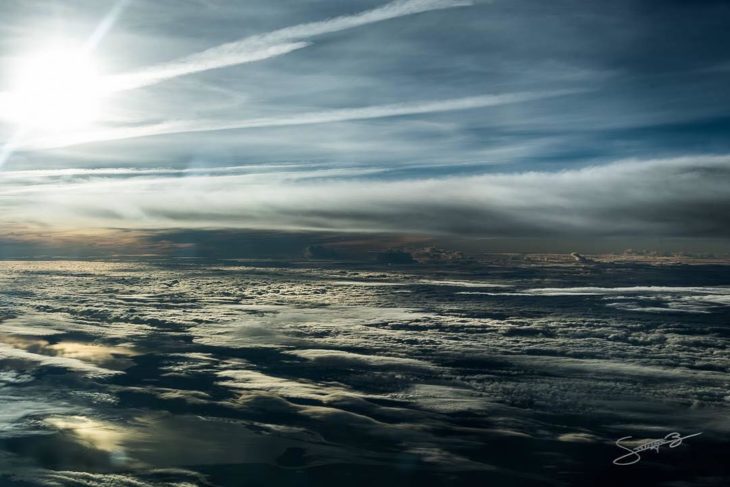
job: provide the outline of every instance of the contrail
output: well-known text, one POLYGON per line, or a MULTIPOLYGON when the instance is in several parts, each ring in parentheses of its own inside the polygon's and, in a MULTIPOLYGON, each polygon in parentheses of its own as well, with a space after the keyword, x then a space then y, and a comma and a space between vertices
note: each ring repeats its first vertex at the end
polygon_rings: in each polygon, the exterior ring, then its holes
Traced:
MULTIPOLYGON (((311 45, 303 39, 336 32, 365 25, 424 12, 471 5, 471 0, 397 0, 381 7, 351 15, 337 17, 326 20, 292 26, 266 33, 248 37, 224 44, 174 60, 145 68, 135 72, 106 76, 102 82, 106 92, 126 91, 156 84, 181 76, 242 64, 259 61, 286 54, 311 45)), ((131 0, 120 0, 100 23, 87 42, 86 49, 91 51, 109 30, 121 13, 131 0)), ((0 100, 6 93, 0 93, 0 100)))
POLYGON ((267 117, 233 121, 205 120, 173 121, 150 125, 73 133, 24 141, 20 148, 24 150, 36 150, 62 148, 96 142, 122 140, 162 135, 241 129, 319 124, 423 114, 472 109, 516 103, 577 93, 584 90, 558 90, 545 92, 525 92, 478 96, 423 102, 390 104, 302 113, 276 117, 267 117))
MULTIPOLYGON (((396 0, 380 7, 351 15, 346 15, 321 21, 297 25, 227 43, 171 61, 146 68, 136 72, 110 76, 103 80, 106 92, 125 91, 152 85, 181 76, 262 60, 286 54, 309 45, 304 39, 419 13, 471 5, 471 0, 396 0)), ((372 118, 397 115, 400 110, 406 113, 425 113, 407 105, 388 105, 379 107, 348 109, 298 115, 276 119, 257 119, 233 123, 209 122, 178 122, 122 129, 113 129, 82 133, 60 139, 43 139, 36 148, 64 147, 98 141, 126 139, 166 134, 284 125, 297 125, 342 120, 372 118)), ((92 51, 113 25, 130 0, 119 0, 100 23, 88 40, 85 49, 92 51)), ((14 142, 5 145, 3 152, 5 160, 15 149, 28 148, 28 144, 14 142)), ((0 93, 0 106, 8 93, 0 93)), ((440 112, 438 102, 432 102, 431 106, 440 112)))
POLYGON ((121 91, 134 89, 158 83, 181 76, 265 59, 285 54, 307 46, 303 40, 316 36, 345 30, 373 23, 424 12, 471 5, 471 0, 397 0, 381 7, 351 15, 337 17, 326 20, 292 26, 266 33, 248 37, 221 45, 171 61, 143 69, 137 72, 111 76, 106 81, 108 91, 121 91))
MULTIPOLYGON (((310 45, 304 39, 405 16, 431 11, 472 5, 471 0, 396 0, 380 7, 352 15, 336 17, 326 20, 297 25, 241 39, 135 72, 105 77, 103 82, 107 92, 125 91, 155 84, 181 76, 276 57, 310 45)), ((477 97, 472 99, 451 100, 443 102, 428 102, 417 106, 406 104, 347 109, 296 115, 290 117, 257 119, 234 122, 204 121, 196 122, 190 121, 174 122, 120 129, 99 130, 60 137, 52 137, 6 147, 11 153, 13 149, 44 148, 57 148, 107 140, 118 140, 166 134, 287 125, 296 125, 373 118, 461 109, 462 105, 486 106, 495 102, 489 97, 477 97)), ((87 49, 93 49, 107 32, 130 0, 120 0, 102 21, 87 42, 87 49)), ((6 93, 0 93, 0 105, 2 100, 6 93)))
POLYGON ((176 60, 171 62, 157 65, 137 72, 107 77, 103 82, 105 91, 114 92, 131 90, 160 83, 164 81, 182 76, 219 68, 264 60, 285 54, 308 46, 307 41, 281 44, 261 45, 255 48, 249 45, 247 49, 239 49, 226 53, 221 52, 214 55, 204 55, 207 51, 176 60))

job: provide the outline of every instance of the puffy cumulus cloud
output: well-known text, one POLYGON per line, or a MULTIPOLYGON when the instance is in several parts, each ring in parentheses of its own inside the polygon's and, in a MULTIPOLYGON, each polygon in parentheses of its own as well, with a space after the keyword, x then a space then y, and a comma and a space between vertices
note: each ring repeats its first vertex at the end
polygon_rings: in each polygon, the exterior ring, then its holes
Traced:
POLYGON ((324 366, 329 366, 343 368, 367 368, 397 370, 430 370, 434 366, 425 361, 409 358, 374 355, 366 355, 337 350, 321 349, 304 349, 302 350, 296 350, 288 353, 324 366))
POLYGON ((567 433, 563 434, 558 437, 558 441, 568 442, 589 443, 600 441, 601 439, 589 433, 577 432, 573 433, 567 433))
POLYGON ((118 371, 110 370, 76 358, 60 356, 52 356, 34 353, 19 349, 0 342, 0 362, 6 361, 17 360, 29 362, 40 366, 51 367, 58 367, 81 372, 93 377, 112 375, 119 373, 118 371))
POLYGON ((112 176, 105 172, 87 171, 67 174, 63 184, 58 184, 58 174, 52 172, 9 174, 2 192, 5 214, 41 225, 130 228, 237 228, 374 232, 381 231, 480 236, 585 235, 728 236, 730 208, 730 188, 725 182, 730 176, 730 156, 707 156, 650 160, 630 160, 557 172, 525 172, 431 179, 384 180, 354 172, 331 170, 318 174, 271 170, 266 173, 243 168, 211 173, 175 171, 120 171, 112 176))
POLYGON ((0 333, 9 335, 28 336, 50 336, 64 333, 61 329, 68 323, 61 319, 55 319, 52 316, 36 313, 34 314, 25 314, 21 316, 4 320, 0 324, 0 333))
POLYGON ((70 485, 76 485, 86 487, 105 487, 111 485, 122 487, 194 487, 198 485, 206 485, 204 476, 196 473, 180 469, 162 469, 141 475, 109 473, 97 473, 77 471, 63 471, 41 470, 16 476, 20 480, 37 485, 52 487, 60 487, 70 485))
POLYGON ((315 399, 327 396, 331 392, 343 392, 338 388, 328 389, 320 386, 310 381, 299 381, 270 376, 254 370, 229 369, 217 373, 222 380, 220 384, 237 390, 249 393, 254 392, 259 393, 263 392, 270 393, 282 396, 315 399))
MULTIPOLYGON (((703 441, 726 445, 728 397, 725 308, 715 307, 700 315, 634 313, 604 305, 624 296, 725 297, 726 287, 677 278, 678 267, 658 266, 650 270, 618 266, 605 273, 585 273, 575 266, 536 265, 534 275, 517 266, 490 267, 490 280, 471 268, 434 273, 420 266, 369 272, 361 267, 318 267, 309 262, 271 267, 257 262, 164 264, 160 262, 2 262, 0 280, 6 291, 10 318, 0 322, 0 391, 0 436, 26 453, 19 460, 50 469, 32 476, 66 485, 149 485, 206 484, 187 474, 157 474, 149 468, 189 468, 209 473, 226 463, 243 477, 254 463, 274 469, 295 466, 306 473, 342 463, 398 469, 407 464, 417 471, 465 475, 464 471, 503 472, 514 484, 520 472, 539 474, 543 462, 514 466, 526 458, 549 458, 553 468, 568 468, 579 455, 596 455, 589 465, 605 465, 611 458, 605 448, 622 435, 653 435, 670 427, 682 432, 703 431, 703 441), (113 370, 110 356, 136 365, 113 370), (99 374, 100 365, 116 373, 99 374), (43 333, 44 321, 55 334, 43 333)), ((0 471, 11 471, 0 448, 0 471)))
MULTIPOLYGON (((315 307, 291 306, 276 304, 265 305, 238 305, 231 308, 236 311, 245 313, 234 320, 203 324, 195 326, 190 329, 196 343, 218 346, 243 347, 320 344, 329 339, 340 345, 344 344, 358 346, 358 337, 373 336, 380 333, 372 329, 372 325, 383 323, 413 322, 429 316, 409 309, 401 308, 381 308, 370 306, 319 306, 315 307), (319 335, 316 340, 312 340, 308 335, 315 329, 319 335)), ((280 295, 279 291, 274 291, 274 295, 280 295)), ((316 359, 313 354, 307 358, 316 359)), ((332 356, 338 352, 331 351, 332 356)))
POLYGON ((398 394, 397 397, 412 401, 420 407, 426 409, 445 413, 449 413, 469 411, 476 411, 481 412, 494 409, 495 404, 490 402, 488 398, 474 390, 468 388, 429 384, 416 384, 408 390, 398 394))
POLYGON ((55 414, 67 414, 74 411, 73 406, 42 393, 38 390, 26 389, 23 395, 17 394, 0 393, 0 399, 3 403, 3 407, 0 413, 0 438, 5 438, 37 432, 37 426, 27 419, 29 418, 55 414))
POLYGON ((628 311, 652 313, 692 313, 707 314, 730 305, 730 288, 724 286, 712 287, 650 286, 632 286, 630 287, 581 287, 543 288, 529 289, 508 294, 514 295, 559 297, 564 296, 599 296, 607 306, 628 311))

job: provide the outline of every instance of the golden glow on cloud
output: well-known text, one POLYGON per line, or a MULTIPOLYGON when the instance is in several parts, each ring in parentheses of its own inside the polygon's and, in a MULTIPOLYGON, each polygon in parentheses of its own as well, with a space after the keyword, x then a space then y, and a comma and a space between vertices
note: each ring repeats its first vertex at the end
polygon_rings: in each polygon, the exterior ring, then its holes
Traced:
POLYGON ((82 443, 90 447, 100 450, 112 453, 117 452, 123 452, 122 445, 126 435, 122 429, 112 424, 84 416, 62 416, 58 417, 50 417, 45 419, 45 423, 59 430, 68 432, 73 435, 82 443))

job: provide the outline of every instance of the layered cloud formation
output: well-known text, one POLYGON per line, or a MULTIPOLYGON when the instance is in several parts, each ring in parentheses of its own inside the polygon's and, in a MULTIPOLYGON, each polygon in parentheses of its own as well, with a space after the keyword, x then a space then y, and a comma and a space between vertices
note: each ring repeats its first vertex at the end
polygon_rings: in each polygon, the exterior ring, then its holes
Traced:
MULTIPOLYGON (((99 122, 86 128, 20 132, 6 123, 0 129, 7 143, 0 159, 7 160, 1 178, 0 223, 8 236, 15 232, 122 228, 129 230, 244 229, 385 232, 477 237, 618 236, 727 238, 728 179, 727 102, 727 62, 725 50, 727 9, 717 2, 668 2, 662 10, 637 8, 632 1, 618 1, 610 5, 563 0, 549 6, 539 1, 496 2, 451 0, 414 0, 299 3, 285 6, 257 0, 238 5, 210 0, 204 9, 188 4, 120 1, 111 6, 80 0, 59 13, 17 1, 6 7, 2 32, 19 46, 44 44, 37 34, 53 24, 60 37, 83 36, 95 49, 108 93, 99 122), (676 36, 686 25, 682 19, 691 19, 692 31, 676 36)), ((2 52, 9 59, 22 52, 8 48, 2 52)))
MULTIPOLYGON (((345 265, 220 263, 125 260, 121 262, 1 262, 4 313, 0 320, 0 478, 2 485, 171 487, 188 485, 239 486, 242 479, 262 477, 277 485, 293 477, 319 485, 339 485, 354 472, 363 473, 363 487, 378 477, 383 485, 411 483, 526 485, 584 485, 622 452, 612 444, 619 437, 656 438, 673 431, 703 434, 676 449, 647 454, 641 465, 653 476, 686 480, 688 485, 721 485, 728 440, 728 318, 730 291, 725 266, 616 266, 609 272, 588 272, 582 267, 511 263, 507 266, 397 269, 345 265)), ((610 475, 635 479, 637 470, 613 469, 610 475)))
POLYGON ((441 178, 388 178, 387 168, 364 167, 304 169, 299 166, 240 167, 195 170, 151 169, 18 171, 3 173, 2 208, 7 225, 17 218, 49 228, 226 228, 423 233, 468 236, 585 235, 727 236, 730 211, 730 157, 718 156, 623 162, 556 172, 501 173, 441 178))

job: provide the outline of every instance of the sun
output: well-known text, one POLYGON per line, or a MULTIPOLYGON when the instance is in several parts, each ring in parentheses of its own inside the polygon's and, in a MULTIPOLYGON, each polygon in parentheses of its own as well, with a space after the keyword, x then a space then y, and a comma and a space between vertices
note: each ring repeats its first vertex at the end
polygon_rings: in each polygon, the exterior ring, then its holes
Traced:
POLYGON ((56 47, 20 57, 17 64, 12 70, 12 85, 7 97, 7 117, 23 128, 51 130, 63 130, 88 125, 95 121, 99 115, 102 93, 101 79, 89 54, 82 49, 63 47, 56 47))

